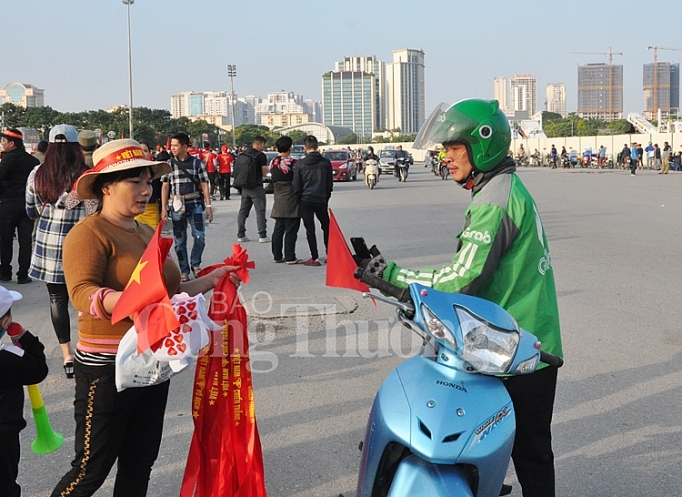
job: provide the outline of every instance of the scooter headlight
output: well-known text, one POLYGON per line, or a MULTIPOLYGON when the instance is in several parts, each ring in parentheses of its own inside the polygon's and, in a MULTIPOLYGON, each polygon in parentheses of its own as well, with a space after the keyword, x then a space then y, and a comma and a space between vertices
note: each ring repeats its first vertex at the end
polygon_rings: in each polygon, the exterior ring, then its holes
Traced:
POLYGON ((447 344, 455 350, 457 349, 457 344, 452 330, 438 318, 423 304, 421 306, 421 310, 428 333, 438 340, 447 344))
POLYGON ((455 306, 456 313, 459 320, 463 339, 463 350, 461 354, 462 359, 469 363, 474 369, 482 373, 497 374, 507 373, 511 365, 518 346, 520 336, 518 330, 506 330, 494 327, 488 323, 459 306, 455 306))

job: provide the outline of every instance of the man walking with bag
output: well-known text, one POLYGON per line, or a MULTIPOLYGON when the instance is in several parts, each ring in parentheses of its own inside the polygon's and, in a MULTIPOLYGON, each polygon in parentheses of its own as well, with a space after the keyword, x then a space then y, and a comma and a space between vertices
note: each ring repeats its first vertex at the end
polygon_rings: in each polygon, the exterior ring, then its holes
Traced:
POLYGON ((257 136, 253 139, 252 147, 238 156, 233 165, 234 186, 241 189, 241 202, 237 220, 238 224, 237 241, 241 243, 250 241, 246 234, 246 228, 245 224, 253 205, 255 207, 260 244, 271 242, 267 235, 267 227, 265 214, 266 208, 266 196, 262 181, 263 176, 267 176, 267 158, 264 152, 266 140, 261 136, 257 136))
POLYGON ((201 268, 201 260, 205 245, 205 227, 203 215, 205 209, 209 223, 213 221, 213 214, 209 192, 209 178, 203 163, 199 158, 188 155, 189 137, 186 133, 179 133, 171 138, 171 152, 173 157, 168 161, 171 166, 171 172, 162 177, 162 207, 161 218, 166 219, 170 211, 172 220, 175 249, 182 275, 182 281, 189 281, 190 269, 196 277, 201 268), (191 257, 188 257, 187 244, 187 224, 189 220, 193 239, 191 257))

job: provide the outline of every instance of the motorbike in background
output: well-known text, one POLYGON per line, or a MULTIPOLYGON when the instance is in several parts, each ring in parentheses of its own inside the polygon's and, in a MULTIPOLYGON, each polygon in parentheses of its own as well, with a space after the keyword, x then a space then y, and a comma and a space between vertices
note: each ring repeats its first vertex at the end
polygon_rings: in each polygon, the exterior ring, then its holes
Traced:
POLYGON ((358 267, 354 276, 383 294, 363 293, 363 297, 370 298, 395 306, 398 317, 405 327, 423 337, 423 353, 405 361, 391 372, 378 391, 368 420, 365 438, 361 445, 362 455, 356 497, 495 497, 501 495, 515 437, 515 409, 499 375, 516 375, 533 373, 542 362, 559 368, 564 359, 542 351, 536 337, 518 326, 513 317, 496 304, 473 296, 441 292, 412 282, 408 288, 400 288, 358 267))
POLYGON ((395 160, 395 167, 398 171, 397 172, 397 176, 400 181, 405 182, 408 176, 408 172, 409 166, 408 159, 400 157, 395 160))
POLYGON ((447 179, 449 175, 449 170, 446 165, 445 162, 440 162, 439 165, 438 174, 441 178, 443 180, 447 179))
POLYGON ((377 161, 373 159, 370 159, 364 162, 364 173, 365 183, 370 189, 374 189, 378 180, 379 174, 379 166, 377 161))

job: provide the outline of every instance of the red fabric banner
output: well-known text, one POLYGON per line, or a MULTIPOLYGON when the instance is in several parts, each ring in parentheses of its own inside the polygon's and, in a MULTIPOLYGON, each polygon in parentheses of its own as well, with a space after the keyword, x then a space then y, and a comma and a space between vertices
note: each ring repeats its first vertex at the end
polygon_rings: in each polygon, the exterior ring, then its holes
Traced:
MULTIPOLYGON (((213 320, 223 325, 222 331, 214 332, 209 349, 199 358, 196 370, 192 406, 195 427, 179 497, 266 497, 261 445, 255 417, 255 407, 248 348, 247 316, 238 295, 236 287, 226 275, 215 288, 210 302, 209 315, 213 320)), ((242 267, 237 273, 244 284, 249 281, 248 269, 255 268, 255 263, 248 260, 247 252, 235 243, 233 247, 233 256, 224 260, 224 264, 242 267)), ((204 269, 199 275, 207 274, 222 265, 216 265, 204 269)))
POLYGON ((330 208, 329 213, 330 220, 328 244, 328 257, 326 271, 326 286, 345 288, 362 292, 369 292, 369 287, 364 283, 354 278, 353 273, 358 266, 355 261, 332 211, 330 208))
POLYGON ((179 327, 180 323, 172 309, 163 277, 163 266, 173 242, 172 238, 162 238, 161 233, 163 228, 164 220, 162 219, 136 267, 119 300, 113 310, 111 322, 116 323, 133 314, 135 327, 137 332, 137 349, 139 354, 148 348, 158 346, 164 338, 170 336, 172 330, 179 327))

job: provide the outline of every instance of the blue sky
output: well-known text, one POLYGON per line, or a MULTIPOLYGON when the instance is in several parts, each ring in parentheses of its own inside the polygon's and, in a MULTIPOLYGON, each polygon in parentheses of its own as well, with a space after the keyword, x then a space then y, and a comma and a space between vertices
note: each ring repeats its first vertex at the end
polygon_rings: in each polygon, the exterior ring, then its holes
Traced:
MULTIPOLYGON (((606 52, 609 46, 625 55, 615 57, 614 63, 623 63, 625 112, 643 110, 642 64, 653 61, 653 52, 646 49, 647 45, 682 48, 682 2, 678 0, 641 2, 604 0, 532 1, 429 0, 396 2, 347 0, 343 2, 296 0, 248 0, 239 2, 222 0, 136 0, 131 7, 133 56, 134 105, 169 109, 171 94, 187 90, 208 91, 229 89, 226 64, 237 64, 236 92, 241 96, 253 94, 265 97, 269 91, 289 90, 321 101, 321 76, 344 56, 372 55, 389 62, 396 48, 424 49, 427 115, 440 101, 452 102, 469 97, 493 98, 493 77, 531 72, 538 80, 539 108, 544 108, 544 88, 549 81, 567 84, 567 110, 575 110, 577 103, 577 64, 608 61, 605 55, 570 55, 572 51, 606 52)), ((126 6, 119 0, 40 0, 29 10, 24 2, 6 2, 0 13, 0 34, 5 55, 0 66, 0 88, 13 81, 33 84, 45 90, 45 103, 62 112, 104 108, 128 102, 126 6)), ((682 52, 659 51, 659 61, 682 62, 682 52)))

